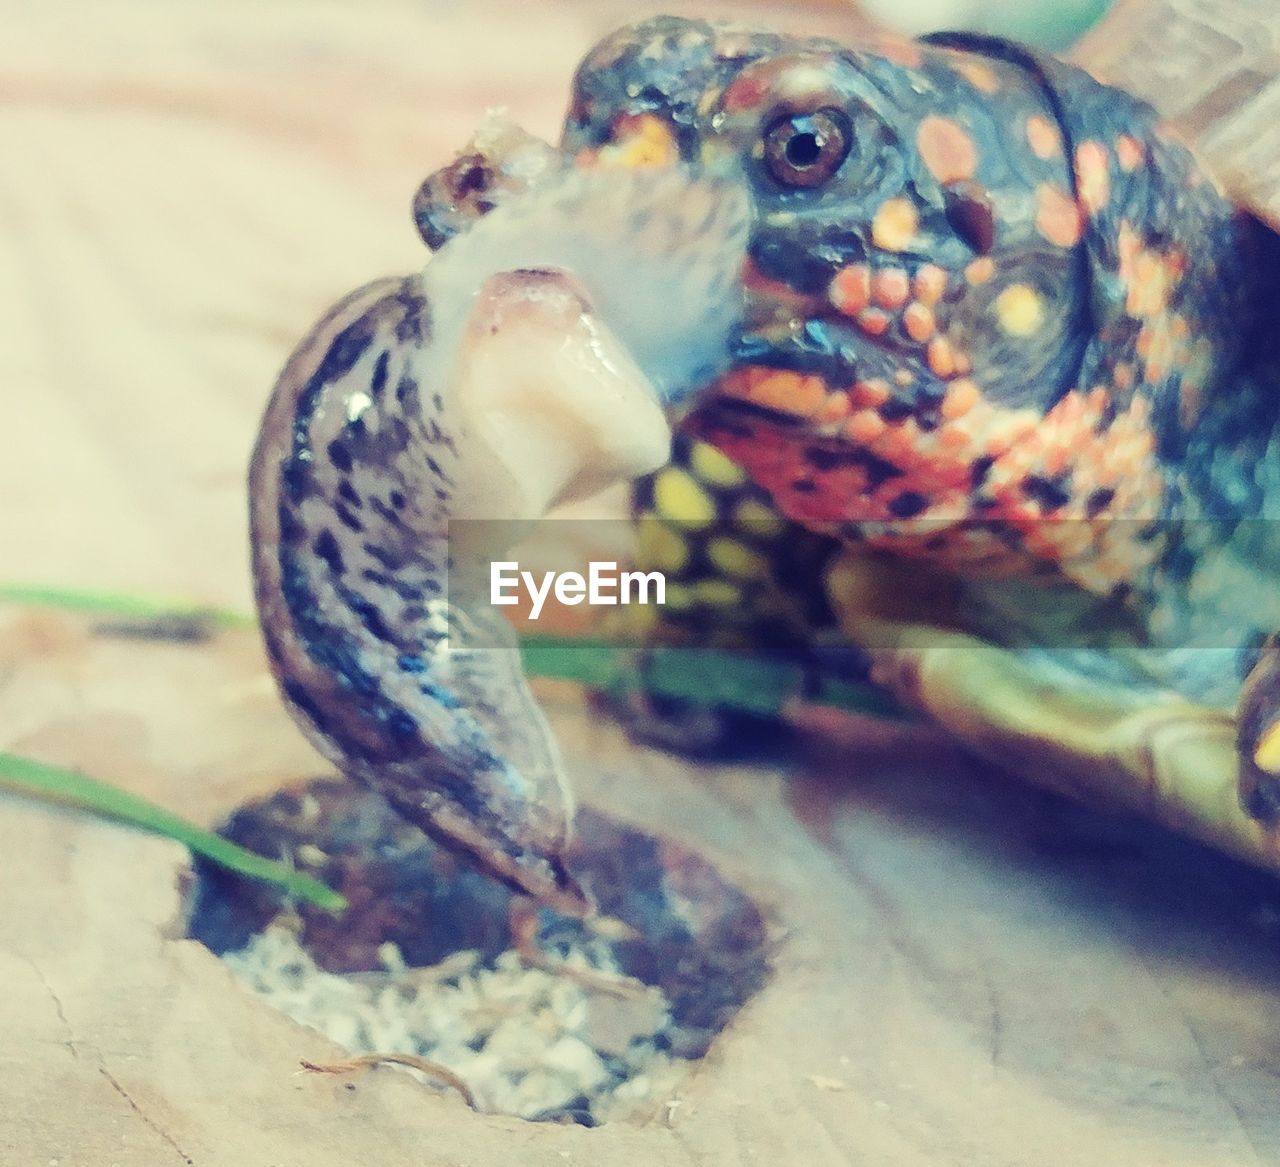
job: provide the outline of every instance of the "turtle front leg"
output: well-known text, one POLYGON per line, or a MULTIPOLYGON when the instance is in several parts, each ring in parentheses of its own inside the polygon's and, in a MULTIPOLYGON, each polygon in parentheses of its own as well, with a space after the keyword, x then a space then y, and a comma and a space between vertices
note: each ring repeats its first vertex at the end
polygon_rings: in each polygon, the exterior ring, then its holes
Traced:
MULTIPOLYGON (((1195 704, 1177 696, 1107 684, 1048 667, 1045 656, 999 647, 966 634, 901 618, 902 594, 897 595, 898 611, 888 618, 866 609, 874 569, 849 551, 828 577, 832 600, 846 634, 866 649, 873 661, 872 677, 906 705, 920 710, 975 751, 1025 779, 1103 808, 1132 811, 1258 865, 1280 871, 1280 834, 1242 807, 1236 721, 1229 712, 1195 704)), ((1251 758, 1272 762, 1280 743, 1275 731, 1280 693, 1280 657, 1274 652, 1261 660, 1249 687, 1260 709, 1266 696, 1266 730, 1248 737, 1251 758)), ((1280 786, 1280 776, 1256 784, 1269 798, 1280 786)), ((1249 732, 1248 699, 1241 723, 1241 743, 1249 732)))
POLYGON ((631 503, 636 531, 636 568, 664 573, 667 599, 662 607, 620 609, 612 630, 617 636, 634 636, 638 643, 631 683, 614 706, 634 737, 648 744, 692 756, 720 756, 766 738, 777 740, 778 726, 773 718, 704 701, 662 696, 650 683, 655 648, 690 647, 761 653, 810 664, 816 639, 833 628, 833 617, 821 583, 823 570, 838 548, 834 539, 813 533, 782 516, 764 490, 751 482, 745 471, 714 447, 686 430, 676 432, 668 465, 636 482, 631 503))

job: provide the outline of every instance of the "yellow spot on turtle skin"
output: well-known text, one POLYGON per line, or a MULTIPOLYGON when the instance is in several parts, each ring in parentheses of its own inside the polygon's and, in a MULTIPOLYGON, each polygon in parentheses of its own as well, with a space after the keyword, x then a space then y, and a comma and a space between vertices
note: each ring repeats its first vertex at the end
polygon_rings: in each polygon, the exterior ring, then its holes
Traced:
POLYGON ((1044 322, 1044 304, 1041 295, 1028 285, 1019 283, 1005 288, 996 299, 995 306, 997 317, 1001 330, 1011 337, 1028 337, 1038 331, 1044 322))
POLYGON ((691 589, 694 601, 715 608, 728 608, 740 605, 743 601, 743 594, 740 586, 725 580, 712 579, 698 582, 691 589))
POLYGON ((727 457, 722 451, 706 443, 699 442, 692 446, 689 456, 689 467, 697 478, 714 486, 723 487, 733 487, 741 485, 747 478, 746 471, 727 457))
POLYGON ((738 540, 722 536, 711 539, 707 546, 707 554, 713 565, 727 575, 748 580, 763 578, 767 572, 767 562, 764 557, 738 540))
POLYGON ((686 611, 692 607, 695 601, 693 593, 688 585, 668 581, 665 593, 665 607, 670 610, 679 611, 686 611))
POLYGON ((644 568, 652 568, 666 572, 680 572, 688 562, 690 550, 687 540, 680 534, 651 514, 642 517, 638 524, 637 557, 644 568))
POLYGON ((697 529, 707 527, 715 521, 716 511, 714 501, 691 475, 675 467, 667 467, 660 472, 654 483, 654 501, 657 512, 662 518, 686 528, 697 529))
POLYGON ((918 214, 914 205, 907 198, 899 197, 886 201, 876 212, 872 222, 872 240, 876 247, 897 253, 906 250, 914 239, 918 228, 918 214))
POLYGON ((733 524, 736 529, 744 531, 758 538, 771 538, 781 533, 785 528, 786 520, 778 513, 756 499, 745 499, 736 506, 733 515, 733 524))
POLYGON ((1274 724, 1262 735, 1254 752, 1253 759, 1255 766, 1266 773, 1274 775, 1280 775, 1280 722, 1274 724))
POLYGON ((662 608, 655 604, 629 604, 620 610, 623 615, 625 632, 632 642, 647 642, 656 630, 662 608))
POLYGON ((613 126, 613 140, 595 152, 594 162, 601 167, 626 169, 667 168, 679 161, 679 150, 673 131, 665 120, 652 114, 647 113, 636 115, 623 115, 613 126))

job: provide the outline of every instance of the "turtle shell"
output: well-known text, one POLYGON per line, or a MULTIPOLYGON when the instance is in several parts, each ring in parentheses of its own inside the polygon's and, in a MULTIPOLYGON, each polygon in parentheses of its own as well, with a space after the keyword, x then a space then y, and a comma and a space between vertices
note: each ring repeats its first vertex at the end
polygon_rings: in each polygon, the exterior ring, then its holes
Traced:
POLYGON ((1119 0, 1113 10, 1077 45, 1070 58, 1104 81, 1128 91, 1152 104, 1186 140, 1193 143, 1207 166, 1237 202, 1276 228, 1280 228, 1280 7, 1271 0, 1119 0))

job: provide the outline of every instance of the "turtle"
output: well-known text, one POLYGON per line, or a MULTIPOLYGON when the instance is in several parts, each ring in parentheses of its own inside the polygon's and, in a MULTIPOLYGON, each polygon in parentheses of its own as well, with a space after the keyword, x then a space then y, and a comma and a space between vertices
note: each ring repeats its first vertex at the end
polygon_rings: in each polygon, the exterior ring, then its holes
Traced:
MULTIPOLYGON (((295 354, 273 396, 251 479, 258 598, 274 671, 302 728, 346 771, 387 792, 399 811, 534 895, 583 906, 562 863, 571 806, 554 746, 510 670, 466 664, 488 617, 460 592, 441 598, 443 517, 463 499, 519 495, 521 520, 612 478, 640 479, 641 555, 666 566, 678 590, 667 627, 728 629, 734 641, 804 647, 835 632, 868 662, 871 678, 974 749, 1058 790, 1135 809, 1259 863, 1280 866, 1280 550, 1269 524, 1280 510, 1280 370, 1268 332, 1280 274, 1274 183, 1225 190, 1150 104, 1077 66, 998 38, 959 33, 842 42, 659 16, 613 32, 587 54, 574 77, 562 139, 552 148, 492 125, 417 191, 413 216, 434 257, 422 277, 375 286, 339 305, 295 354), (592 339, 577 351, 602 377, 573 399, 545 387, 545 420, 526 367, 420 353, 517 335, 529 315, 592 339), (618 455, 616 433, 651 433, 652 411, 628 405, 644 380, 675 429, 674 461, 658 469, 651 446, 618 455), (432 377, 474 401, 516 382, 518 397, 454 427, 432 377), (410 489, 434 491, 430 561, 406 548, 410 489), (586 415, 616 436, 571 457, 586 415), (531 434, 557 473, 549 487, 531 434), (529 447, 517 470, 507 441, 529 447)), ((1191 103, 1195 118, 1267 80, 1241 67, 1191 103)), ((1188 22, 1130 24, 1134 37, 1172 36, 1188 22)), ((532 341, 529 365, 560 350, 532 341)), ((1109 44, 1108 69, 1121 74, 1126 57, 1109 44)))
MULTIPOLYGON (((1159 113, 1081 69, 995 38, 949 33, 869 48, 848 88, 810 78, 814 45, 775 47, 709 83, 719 100, 708 120, 703 95, 670 97, 659 115, 681 135, 733 135, 733 117, 756 123, 739 148, 753 151, 764 193, 745 278, 760 327, 737 338, 738 364, 700 398, 677 438, 672 466, 641 483, 636 506, 669 536, 649 543, 681 583, 674 640, 718 627, 728 640, 805 641, 826 622, 868 651, 873 677, 979 751, 1058 790, 1132 808, 1272 864, 1277 817, 1277 538, 1277 372, 1267 310, 1276 303, 1275 188, 1263 166, 1242 182, 1226 127, 1204 124, 1226 95, 1256 90, 1265 106, 1267 78, 1241 61, 1251 33, 1265 43, 1265 15, 1237 21, 1234 57, 1225 35, 1150 9, 1117 14, 1124 36, 1097 35, 1101 70, 1136 87, 1146 61, 1186 61, 1178 45, 1211 45, 1178 98, 1179 129, 1206 143, 1234 191, 1226 196, 1159 113), (971 443, 976 404, 1021 413, 1032 455, 1017 454, 1020 438, 971 443), (876 137, 907 154, 906 174, 849 174, 849 159, 876 137), (836 117, 851 93, 877 115, 870 129, 836 117), (834 536, 825 553, 808 538, 815 529, 834 536), (771 506, 784 523, 755 519, 771 506), (838 160, 828 175, 824 137, 838 160)), ((654 114, 655 94, 627 73, 663 56, 642 29, 586 58, 565 131, 570 147, 616 150, 617 127, 654 114)), ((1171 63, 1147 83, 1173 82, 1171 63)))

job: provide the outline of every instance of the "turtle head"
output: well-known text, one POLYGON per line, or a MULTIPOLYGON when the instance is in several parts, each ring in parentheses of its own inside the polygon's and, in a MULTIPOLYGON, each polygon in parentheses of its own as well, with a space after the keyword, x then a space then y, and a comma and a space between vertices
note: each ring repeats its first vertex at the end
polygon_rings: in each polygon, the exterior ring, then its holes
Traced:
POLYGON ((577 76, 563 145, 582 161, 611 166, 737 165, 757 213, 743 282, 749 309, 736 348, 740 363, 819 375, 832 391, 870 382, 892 417, 934 418, 950 383, 961 381, 1004 405, 1047 408, 1076 370, 1087 338, 1087 283, 1082 277, 1081 231, 1071 169, 1055 116, 1038 81, 1016 65, 942 47, 885 43, 860 52, 821 40, 801 40, 664 18, 618 32, 588 56, 577 76))
MULTIPOLYGON (((793 518, 830 529, 871 525, 894 546, 917 538, 905 525, 924 519, 948 523, 1160 516, 1171 506, 1170 466, 1182 462, 1204 404, 1236 360, 1244 274, 1234 211, 1146 105, 1060 62, 994 39, 942 35, 924 42, 872 41, 862 48, 663 18, 616 32, 587 57, 576 78, 562 147, 583 166, 736 168, 755 213, 740 290, 746 303, 729 344, 733 366, 699 396, 702 433, 750 470, 793 518)), ((1108 539, 1075 533, 1090 549, 1080 579, 1104 590, 1137 570, 1134 559, 1096 569, 1108 539)), ((1068 553, 1056 544, 1043 550, 1055 562, 1068 553)))
MULTIPOLYGON (((662 388, 664 406, 694 410, 703 434, 749 470, 790 516, 822 529, 862 528, 908 550, 919 519, 955 525, 1161 516, 1176 496, 1169 469, 1182 464, 1214 385, 1230 375, 1242 331, 1237 325, 1247 288, 1234 213, 1182 147, 1165 139, 1152 109, 1074 68, 997 40, 951 37, 922 42, 872 41, 861 48, 664 16, 622 29, 592 49, 577 72, 552 184, 540 179, 514 201, 547 210, 524 218, 526 239, 560 219, 565 248, 510 249, 509 262, 588 270, 583 291, 662 388), (709 183, 744 209, 747 231, 700 231, 687 207, 681 215, 683 250, 652 264, 640 242, 689 185, 655 182, 654 170, 709 183)), ((1101 538, 1071 536, 1093 561, 1114 559, 1101 538)), ((1128 559, 1088 582, 1104 589, 1135 572, 1128 559)), ((1057 562, 1068 553, 1055 543, 1043 555, 1057 562)))

